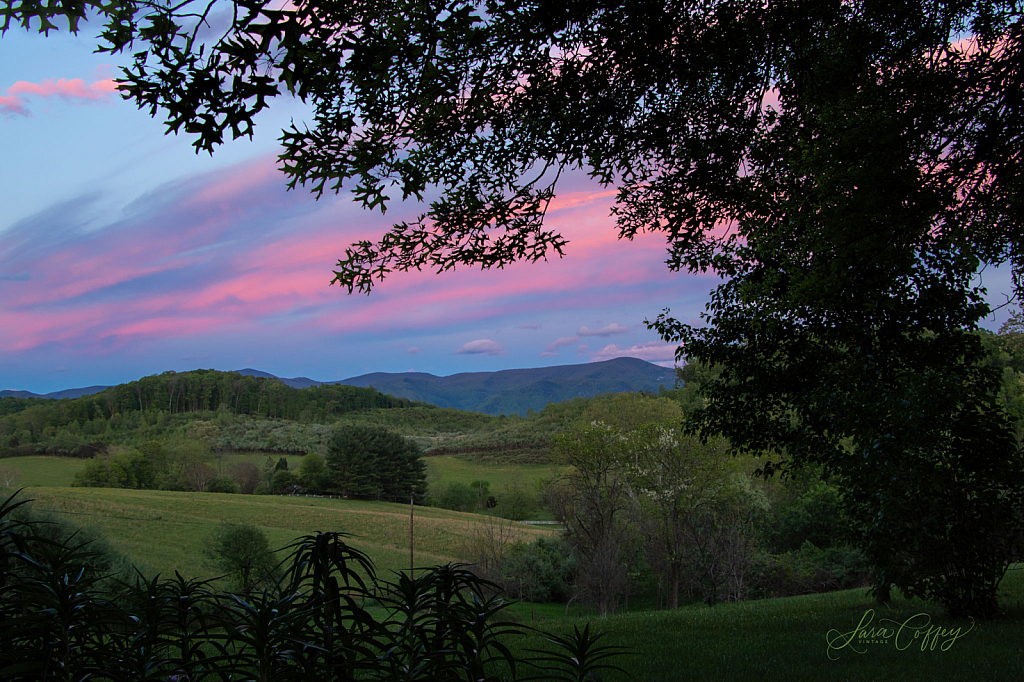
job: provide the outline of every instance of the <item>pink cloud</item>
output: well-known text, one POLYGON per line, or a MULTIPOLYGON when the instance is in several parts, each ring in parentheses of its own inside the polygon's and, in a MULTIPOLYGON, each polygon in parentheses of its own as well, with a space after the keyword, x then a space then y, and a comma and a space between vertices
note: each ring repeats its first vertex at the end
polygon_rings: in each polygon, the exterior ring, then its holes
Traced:
POLYGON ((111 79, 103 79, 87 84, 81 78, 69 79, 61 78, 56 80, 46 79, 40 83, 25 81, 19 81, 8 87, 4 95, 0 96, 0 110, 9 115, 16 114, 28 117, 27 98, 32 97, 45 98, 58 97, 67 102, 74 103, 92 103, 109 100, 117 91, 117 84, 111 79))
MULTIPOLYGON (((231 333, 261 334, 283 329, 313 340, 356 334, 414 332, 511 316, 528 316, 559 310, 574 312, 642 301, 652 315, 677 299, 680 288, 709 288, 697 276, 683 280, 665 269, 663 239, 645 234, 628 244, 618 240, 599 191, 591 202, 581 194, 550 219, 573 243, 565 259, 534 263, 518 263, 502 270, 461 269, 440 275, 430 272, 394 273, 369 296, 349 296, 329 283, 333 264, 353 240, 377 237, 396 217, 364 213, 345 196, 314 201, 302 192, 287 193, 270 157, 162 187, 135 202, 120 221, 80 233, 72 210, 54 211, 57 232, 44 225, 0 235, 0 277, 5 292, 0 305, 0 350, 24 350, 52 343, 99 352, 177 339, 216 338, 231 333)), ((457 349, 459 355, 505 355, 509 351, 491 339, 479 338, 457 349)), ((602 336, 624 332, 628 327, 616 323, 588 332, 602 336)), ((548 352, 576 343, 579 338, 563 336, 548 352)), ((411 337, 401 347, 409 352, 424 345, 411 337)))

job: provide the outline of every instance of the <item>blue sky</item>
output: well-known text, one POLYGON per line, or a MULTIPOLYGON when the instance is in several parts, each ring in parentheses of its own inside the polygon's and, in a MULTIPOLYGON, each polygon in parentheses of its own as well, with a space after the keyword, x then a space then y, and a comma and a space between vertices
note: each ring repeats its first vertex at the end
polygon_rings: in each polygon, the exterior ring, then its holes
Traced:
MULTIPOLYGON (((716 279, 668 272, 663 240, 654 234, 619 243, 609 211, 614 193, 578 176, 565 180, 547 218, 571 240, 564 259, 483 272, 463 268, 446 274, 414 273, 395 275, 367 297, 328 286, 335 262, 351 241, 378 236, 392 223, 418 214, 417 205, 394 205, 386 216, 365 212, 344 194, 315 201, 301 190, 286 192, 284 176, 276 170, 277 136, 290 119, 303 120, 307 108, 299 101, 280 101, 258 121, 256 138, 227 143, 212 156, 195 154, 188 138, 164 135, 164 125, 118 97, 110 82, 119 72, 111 56, 94 54, 89 34, 39 36, 13 30, 0 39, 0 281, 0 387, 45 392, 78 386, 118 383, 166 370, 258 368, 279 375, 332 380, 374 371, 424 371, 439 374, 586 362, 627 355, 671 365, 674 351, 643 324, 668 306, 677 318, 696 323, 716 279)), ((1003 302, 1011 286, 1006 271, 990 270, 984 275, 993 303, 1003 302)), ((1009 311, 1004 308, 985 324, 996 329, 1009 311)))

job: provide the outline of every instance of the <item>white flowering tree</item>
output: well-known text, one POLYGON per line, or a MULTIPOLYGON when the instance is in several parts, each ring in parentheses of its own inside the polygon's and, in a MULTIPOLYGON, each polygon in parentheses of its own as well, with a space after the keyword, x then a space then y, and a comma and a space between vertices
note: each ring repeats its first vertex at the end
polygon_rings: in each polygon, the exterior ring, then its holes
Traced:
POLYGON ((706 601, 712 604, 718 601, 723 587, 731 586, 730 595, 740 596, 746 566, 749 562, 753 541, 752 518, 767 503, 743 469, 741 461, 730 455, 728 442, 720 436, 703 443, 671 426, 651 423, 623 434, 621 462, 631 497, 637 507, 649 563, 665 588, 669 608, 678 608, 680 588, 687 579, 697 587, 706 601))

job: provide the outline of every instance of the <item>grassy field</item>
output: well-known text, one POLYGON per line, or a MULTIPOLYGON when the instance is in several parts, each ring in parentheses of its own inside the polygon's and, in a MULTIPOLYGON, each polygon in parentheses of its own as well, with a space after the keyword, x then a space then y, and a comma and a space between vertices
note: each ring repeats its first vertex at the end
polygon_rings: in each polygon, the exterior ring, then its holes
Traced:
POLYGON ((479 460, 450 455, 425 457, 428 484, 432 487, 436 484, 444 485, 451 482, 470 483, 477 480, 489 481, 491 493, 496 493, 512 487, 529 490, 535 487, 540 480, 556 477, 566 468, 556 464, 511 464, 499 463, 492 460, 479 460))
MULTIPOLYGON (((108 537, 115 547, 146 571, 168 573, 176 570, 187 576, 210 577, 216 573, 204 551, 210 537, 221 523, 251 524, 264 529, 273 547, 283 547, 299 535, 318 531, 343 531, 355 535, 351 543, 369 554, 382 570, 406 569, 409 565, 409 506, 398 504, 281 496, 253 496, 116 489, 32 487, 22 494, 35 500, 34 507, 60 514, 79 525, 94 527, 108 537)), ((416 566, 432 565, 462 558, 466 543, 492 521, 490 517, 421 507, 415 508, 414 543, 416 566)), ((517 532, 527 541, 552 531, 543 528, 524 526, 517 532)))
POLYGON ((0 468, 6 468, 16 472, 12 487, 31 486, 62 487, 71 485, 75 474, 87 464, 89 460, 62 457, 32 456, 0 459, 0 468))
MULTIPOLYGON (((634 653, 617 661, 631 674, 632 680, 646 682, 684 682, 690 680, 847 680, 868 682, 930 680, 1024 680, 1024 566, 1009 572, 1001 587, 1002 616, 989 622, 950 621, 938 607, 918 600, 895 599, 890 608, 877 606, 864 589, 779 599, 720 604, 714 607, 690 606, 674 611, 637 612, 590 620, 591 628, 605 633, 602 643, 625 646, 634 653), (873 610, 871 627, 885 627, 891 632, 908 623, 901 632, 869 642, 843 647, 869 610, 873 610), (945 630, 929 632, 935 625, 945 630), (829 652, 830 639, 837 648, 829 652)), ((557 634, 571 634, 573 625, 583 626, 586 621, 562 617, 563 608, 545 608, 537 625, 557 634)), ((540 639, 530 638, 516 644, 520 650, 537 647, 540 639)), ((601 674, 607 682, 627 679, 618 673, 601 674)))
MULTIPOLYGON (((770 600, 683 607, 675 611, 636 611, 601 619, 574 605, 567 615, 564 605, 514 605, 513 615, 560 635, 586 623, 606 633, 603 642, 627 647, 634 653, 619 660, 634 681, 681 682, 688 680, 850 680, 861 681, 962 680, 1024 680, 1024 566, 1009 572, 1001 587, 1002 616, 985 623, 949 622, 938 607, 916 600, 897 599, 890 607, 879 607, 861 590, 770 600), (870 627, 890 630, 870 642, 854 638, 852 645, 842 646, 870 612, 870 627)), ((283 546, 299 534, 320 530, 340 530, 359 535, 352 543, 370 554, 384 571, 408 568, 408 506, 391 504, 295 497, 253 496, 51 487, 67 484, 83 461, 35 457, 0 461, 0 465, 17 465, 24 482, 37 486, 26 491, 38 508, 56 511, 82 525, 94 526, 108 536, 114 545, 150 572, 178 570, 189 576, 211 576, 215 572, 203 550, 219 523, 251 523, 265 529, 273 546, 283 546)), ((416 508, 415 541, 417 566, 458 559, 463 545, 488 518, 428 508, 416 508)), ((529 482, 555 473, 558 467, 505 467, 449 457, 428 458, 431 475, 442 481, 490 480, 493 490, 516 475, 529 482)), ((524 526, 520 534, 527 540, 549 531, 524 526)), ((516 643, 519 649, 535 648, 541 643, 534 637, 516 643)), ((605 682, 627 679, 617 673, 606 673, 605 682)))

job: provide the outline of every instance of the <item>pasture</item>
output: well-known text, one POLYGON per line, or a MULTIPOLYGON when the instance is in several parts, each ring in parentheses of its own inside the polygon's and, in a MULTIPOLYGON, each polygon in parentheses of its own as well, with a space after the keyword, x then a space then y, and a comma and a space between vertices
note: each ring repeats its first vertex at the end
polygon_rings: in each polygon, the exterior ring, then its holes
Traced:
MULTIPOLYGON (((264 529, 273 548, 289 544, 297 536, 318 531, 340 531, 352 534, 351 544, 370 555, 382 571, 409 568, 409 506, 391 503, 354 501, 295 496, 262 496, 96 488, 55 488, 33 487, 24 491, 23 496, 34 499, 34 508, 61 514, 78 525, 93 527, 108 537, 114 546, 147 573, 178 571, 187 576, 212 577, 216 573, 204 551, 207 541, 220 524, 251 524, 264 529)), ((416 506, 414 522, 414 548, 417 567, 459 560, 467 543, 493 519, 489 517, 416 506)), ((537 527, 523 526, 516 530, 525 542, 552 531, 537 527)))

